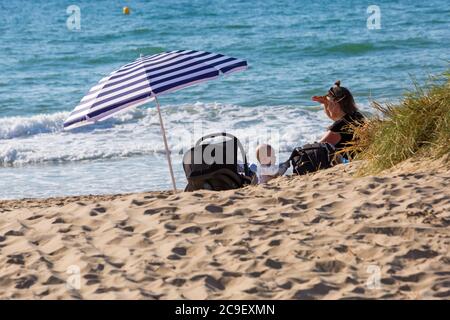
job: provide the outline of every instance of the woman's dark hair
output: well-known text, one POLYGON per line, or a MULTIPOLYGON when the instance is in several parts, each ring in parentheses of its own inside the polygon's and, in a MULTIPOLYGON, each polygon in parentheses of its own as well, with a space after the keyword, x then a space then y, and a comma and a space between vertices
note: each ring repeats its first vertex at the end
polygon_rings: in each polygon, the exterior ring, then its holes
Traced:
POLYGON ((328 96, 335 100, 337 102, 338 102, 343 111, 347 114, 351 114, 357 111, 357 107, 353 97, 351 93, 347 88, 343 87, 340 86, 340 80, 337 80, 334 85, 334 86, 330 88, 328 92, 328 96))

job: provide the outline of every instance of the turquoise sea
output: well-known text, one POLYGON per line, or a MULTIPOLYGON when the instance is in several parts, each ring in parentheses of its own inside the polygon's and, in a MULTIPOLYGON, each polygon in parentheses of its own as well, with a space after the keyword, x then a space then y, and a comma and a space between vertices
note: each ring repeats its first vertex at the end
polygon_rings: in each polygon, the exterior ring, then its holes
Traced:
POLYGON ((264 140, 267 130, 275 131, 282 157, 294 147, 319 138, 330 122, 309 98, 313 95, 322 94, 338 79, 353 92, 358 104, 367 112, 370 99, 382 101, 398 101, 404 91, 412 87, 412 79, 422 82, 430 75, 446 71, 450 58, 450 3, 445 0, 413 1, 277 1, 273 0, 247 1, 222 0, 218 1, 75 1, 49 0, 45 1, 1 0, 0 9, 0 198, 46 197, 60 195, 116 193, 168 189, 170 184, 154 103, 120 115, 103 123, 73 132, 62 132, 62 123, 86 92, 104 76, 117 68, 138 58, 140 54, 147 55, 169 50, 190 49, 217 52, 247 60, 250 69, 215 81, 188 88, 160 98, 179 188, 184 187, 185 180, 181 164, 182 153, 203 133, 221 130, 236 134, 248 147, 249 158, 253 160, 253 142, 264 140), (69 30, 66 20, 74 15, 66 10, 73 4, 80 9, 80 30, 69 30), (380 14, 380 29, 368 29, 367 20, 374 13, 366 11, 371 4, 378 6, 380 14), (128 5, 132 14, 124 15, 121 9, 128 5), (203 131, 193 129, 202 125, 203 131))

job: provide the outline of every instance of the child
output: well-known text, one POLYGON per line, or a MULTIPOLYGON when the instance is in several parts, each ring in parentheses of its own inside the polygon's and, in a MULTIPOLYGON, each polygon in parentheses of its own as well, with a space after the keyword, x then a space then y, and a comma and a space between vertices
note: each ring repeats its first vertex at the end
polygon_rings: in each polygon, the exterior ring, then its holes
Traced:
POLYGON ((275 165, 276 161, 275 150, 270 145, 266 144, 262 144, 257 147, 256 152, 256 157, 259 163, 257 170, 257 175, 258 183, 266 183, 272 179, 279 176, 283 175, 287 170, 290 166, 289 160, 279 165, 275 165))

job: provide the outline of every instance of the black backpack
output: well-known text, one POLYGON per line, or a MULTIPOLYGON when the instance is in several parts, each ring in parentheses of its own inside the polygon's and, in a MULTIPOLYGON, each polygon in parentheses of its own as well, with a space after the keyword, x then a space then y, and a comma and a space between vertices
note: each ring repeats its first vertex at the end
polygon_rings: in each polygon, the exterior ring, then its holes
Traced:
POLYGON ((313 172, 323 169, 329 168, 333 166, 334 151, 335 151, 334 147, 328 143, 314 143, 310 144, 306 144, 302 147, 295 148, 292 153, 289 160, 290 160, 293 168, 293 174, 302 175, 313 172))

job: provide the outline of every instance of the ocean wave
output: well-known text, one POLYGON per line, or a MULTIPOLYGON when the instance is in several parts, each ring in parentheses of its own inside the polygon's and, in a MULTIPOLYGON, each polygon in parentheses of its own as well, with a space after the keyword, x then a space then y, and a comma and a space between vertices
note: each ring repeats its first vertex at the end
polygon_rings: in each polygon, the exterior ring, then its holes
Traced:
POLYGON ((23 116, 0 118, 0 140, 5 139, 11 139, 45 133, 52 133, 61 131, 64 120, 69 116, 69 112, 58 112, 60 113, 48 114, 41 114, 27 117, 23 116))
MULTIPOLYGON (((159 121, 154 107, 147 109, 134 109, 93 125, 76 129, 68 132, 63 131, 62 125, 68 113, 64 112, 26 117, 13 117, 0 119, 0 166, 20 166, 34 164, 59 163, 108 159, 116 159, 146 155, 165 154, 165 148, 161 137, 159 121)), ((329 122, 322 113, 309 110, 301 106, 270 106, 248 107, 215 103, 197 103, 174 106, 163 106, 162 111, 171 150, 175 154, 182 154, 192 146, 198 138, 206 134, 219 131, 230 132, 238 137, 251 153, 257 143, 271 141, 282 151, 290 151, 293 147, 316 140, 329 122)))
MULTIPOLYGON (((51 114, 41 114, 30 116, 26 116, 8 117, 0 118, 0 140, 20 138, 43 134, 52 134, 63 133, 63 124, 70 114, 69 112, 59 112, 51 114)), ((100 123, 95 127, 104 129, 119 124, 137 120, 144 117, 145 112, 141 109, 135 109, 125 113, 119 114, 115 117, 100 123)), ((94 126, 80 128, 77 132, 84 131, 90 131, 94 130, 94 126)))
POLYGON ((157 152, 140 147, 136 150, 115 150, 111 151, 103 150, 94 150, 89 148, 78 151, 74 150, 74 152, 46 152, 43 150, 36 149, 32 150, 28 149, 10 147, 2 148, 0 145, 0 166, 6 167, 30 165, 35 164, 59 164, 69 162, 92 161, 97 160, 118 159, 163 152, 157 152))

